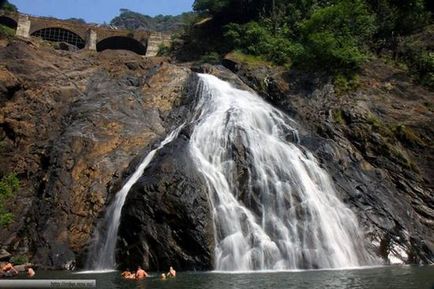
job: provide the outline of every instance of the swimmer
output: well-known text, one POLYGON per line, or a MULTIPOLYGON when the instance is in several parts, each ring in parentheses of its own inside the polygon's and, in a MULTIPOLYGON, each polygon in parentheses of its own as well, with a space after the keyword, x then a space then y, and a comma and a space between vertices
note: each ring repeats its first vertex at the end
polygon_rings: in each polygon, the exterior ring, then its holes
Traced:
POLYGON ((168 277, 172 277, 172 278, 176 277, 176 271, 172 268, 174 267, 170 266, 169 270, 168 274, 167 272, 168 277))
POLYGON ((35 275, 35 271, 30 267, 28 267, 27 270, 27 276, 31 278, 32 277, 35 275))
POLYGON ((130 270, 128 268, 123 272, 122 272, 121 276, 124 278, 128 278, 131 274, 130 270))
POLYGON ((139 265, 135 275, 136 279, 143 279, 149 276, 148 275, 139 265))

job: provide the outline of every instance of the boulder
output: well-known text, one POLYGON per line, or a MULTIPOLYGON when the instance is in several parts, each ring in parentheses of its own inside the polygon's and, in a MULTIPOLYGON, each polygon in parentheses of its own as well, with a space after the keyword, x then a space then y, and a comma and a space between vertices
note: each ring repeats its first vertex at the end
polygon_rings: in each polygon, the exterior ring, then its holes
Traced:
POLYGON ((135 268, 139 265, 151 271, 161 271, 168 270, 169 266, 173 266, 179 270, 212 270, 213 251, 214 247, 213 224, 205 181, 195 167, 188 148, 189 137, 187 130, 183 130, 177 139, 160 150, 137 183, 132 187, 122 211, 122 219, 119 231, 119 242, 118 262, 122 268, 135 268))
POLYGON ((4 249, 0 249, 0 261, 8 261, 12 256, 9 252, 4 249))

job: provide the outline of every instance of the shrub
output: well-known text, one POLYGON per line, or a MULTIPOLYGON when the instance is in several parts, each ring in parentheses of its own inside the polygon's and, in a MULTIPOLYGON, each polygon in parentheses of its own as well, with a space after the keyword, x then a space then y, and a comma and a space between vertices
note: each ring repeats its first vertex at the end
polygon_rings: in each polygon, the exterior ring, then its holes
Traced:
POLYGON ((411 73, 423 84, 429 87, 434 88, 434 52, 427 47, 428 45, 422 41, 416 40, 411 37, 402 41, 398 49, 398 55, 401 60, 405 62, 411 73))
POLYGON ((260 56, 265 59, 279 65, 282 65, 290 63, 292 58, 296 58, 303 53, 303 46, 300 44, 295 42, 291 42, 283 33, 273 34, 264 24, 253 21, 243 25, 233 23, 226 25, 224 35, 232 49, 237 49, 246 54, 257 56, 260 56))
POLYGON ((228 6, 230 1, 228 0, 198 0, 194 2, 193 6, 194 10, 199 11, 205 11, 211 13, 217 13, 221 11, 228 6))
POLYGON ((220 55, 216 52, 211 52, 202 56, 199 62, 201 63, 218 64, 219 64, 221 60, 220 55))
POLYGON ((13 215, 5 209, 5 205, 8 200, 18 191, 20 185, 18 179, 15 174, 10 174, 2 177, 0 181, 0 227, 3 227, 11 223, 13 219, 13 215))
POLYGON ((10 261, 12 263, 15 265, 22 265, 28 263, 29 263, 29 259, 28 256, 24 255, 16 255, 18 256, 13 256, 10 261))
POLYGON ((422 51, 422 52, 418 54, 415 58, 414 68, 419 77, 421 83, 432 88, 434 88, 434 52, 430 51, 422 51))
POLYGON ((257 56, 246 54, 238 50, 236 50, 229 53, 225 56, 225 58, 231 60, 241 63, 247 64, 251 67, 263 67, 272 66, 272 63, 264 59, 260 56, 257 56))
POLYGON ((157 56, 170 56, 171 52, 171 47, 164 44, 160 44, 158 49, 157 56))
POLYGON ((360 84, 360 80, 357 74, 343 74, 339 73, 335 75, 334 80, 334 84, 335 90, 337 95, 342 95, 349 92, 356 90, 359 86, 360 84))
POLYGON ((412 146, 422 146, 426 145, 424 141, 410 128, 402 124, 397 126, 394 129, 395 136, 403 143, 412 146))
POLYGON ((375 31, 373 16, 369 13, 367 8, 363 1, 359 0, 342 0, 336 4, 322 8, 316 10, 309 19, 305 20, 301 25, 301 29, 305 51, 297 61, 306 63, 311 66, 315 66, 326 67, 330 70, 342 69, 345 70, 352 70, 357 69, 366 58, 363 47, 375 31))
POLYGON ((335 122, 341 125, 343 125, 345 124, 345 120, 343 115, 343 111, 339 109, 336 109, 332 111, 332 116, 335 122))
POLYGON ((14 36, 15 34, 15 30, 7 26, 6 26, 0 24, 0 36, 8 37, 9 38, 14 36))
POLYGON ((258 23, 253 21, 243 25, 233 23, 229 24, 225 27, 226 31, 225 36, 233 47, 234 48, 240 48, 244 52, 248 54, 255 55, 266 55, 272 48, 272 38, 270 33, 262 26, 258 23))

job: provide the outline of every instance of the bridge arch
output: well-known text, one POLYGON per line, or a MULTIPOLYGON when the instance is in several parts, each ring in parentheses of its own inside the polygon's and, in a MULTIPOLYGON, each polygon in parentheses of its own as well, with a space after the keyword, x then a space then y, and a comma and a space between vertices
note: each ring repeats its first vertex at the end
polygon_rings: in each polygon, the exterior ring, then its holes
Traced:
POLYGON ((85 41, 77 34, 70 30, 58 27, 47 27, 49 28, 45 28, 34 31, 31 35, 34 36, 39 37, 43 39, 48 41, 59 42, 65 42, 75 46, 80 49, 84 48, 85 46, 85 41))
POLYGON ((124 36, 111 36, 113 37, 108 37, 98 42, 96 46, 98 52, 108 49, 121 50, 127 50, 132 51, 140 55, 145 55, 147 50, 147 46, 135 39, 130 37, 124 36))
POLYGON ((0 24, 11 28, 14 29, 16 29, 18 25, 17 26, 17 21, 12 18, 5 16, 0 16, 0 24))

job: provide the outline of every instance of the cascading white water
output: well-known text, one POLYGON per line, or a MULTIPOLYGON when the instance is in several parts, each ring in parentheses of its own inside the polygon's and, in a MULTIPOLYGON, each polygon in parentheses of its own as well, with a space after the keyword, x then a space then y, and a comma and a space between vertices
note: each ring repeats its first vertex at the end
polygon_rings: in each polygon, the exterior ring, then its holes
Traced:
POLYGON ((178 135, 183 126, 182 125, 170 133, 161 143, 157 148, 149 152, 135 171, 129 178, 120 191, 116 193, 114 200, 107 209, 102 225, 108 229, 104 234, 97 229, 95 232, 94 241, 90 252, 88 264, 91 264, 89 268, 96 270, 109 270, 115 268, 115 251, 122 208, 124 204, 129 191, 142 175, 144 171, 151 161, 157 152, 167 144, 174 140, 178 135))
POLYGON ((253 93, 234 88, 230 84, 210 75, 200 74, 199 102, 196 111, 196 122, 190 142, 190 149, 198 169, 206 179, 212 205, 216 240, 215 257, 215 269, 226 271, 265 270, 353 267, 368 264, 369 258, 364 248, 356 217, 336 196, 333 186, 327 173, 321 169, 312 154, 297 144, 298 138, 297 132, 291 125, 295 122, 253 93), (292 136, 293 142, 287 141, 292 136))

